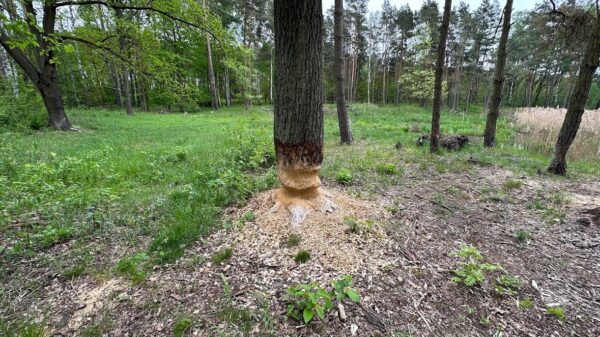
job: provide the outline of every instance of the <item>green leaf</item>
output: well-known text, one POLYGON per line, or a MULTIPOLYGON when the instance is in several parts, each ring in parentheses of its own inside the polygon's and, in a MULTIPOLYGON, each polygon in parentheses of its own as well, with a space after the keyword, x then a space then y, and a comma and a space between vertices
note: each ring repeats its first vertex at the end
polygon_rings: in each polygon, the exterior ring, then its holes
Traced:
POLYGON ((312 311, 310 309, 306 308, 305 308, 303 312, 303 316, 305 324, 306 323, 308 323, 313 319, 314 315, 312 311))
POLYGON ((357 303, 360 302, 360 295, 352 288, 350 288, 348 287, 345 292, 351 300, 357 303))
POLYGON ((322 320, 324 319, 325 314, 325 310, 322 306, 318 305, 314 307, 316 308, 315 309, 319 318, 322 320))

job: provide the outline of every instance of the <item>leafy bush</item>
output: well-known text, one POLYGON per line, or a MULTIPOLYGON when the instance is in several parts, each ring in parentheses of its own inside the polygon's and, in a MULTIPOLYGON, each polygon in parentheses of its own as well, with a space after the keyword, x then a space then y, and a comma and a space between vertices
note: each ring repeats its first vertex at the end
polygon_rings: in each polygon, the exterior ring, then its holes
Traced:
POLYGON ((12 90, 6 90, 2 93, 2 87, 0 84, 0 131, 23 131, 29 129, 38 130, 44 128, 47 124, 48 118, 39 94, 33 86, 22 83, 19 86, 19 91, 18 95, 14 95, 12 90))
POLYGON ((351 275, 347 275, 340 279, 332 282, 332 284, 337 300, 342 301, 346 298, 350 298, 353 302, 360 302, 360 295, 355 289, 351 287, 353 281, 351 275))
POLYGON ((352 275, 347 275, 340 279, 332 281, 332 288, 331 292, 324 288, 319 287, 314 283, 296 285, 289 288, 287 298, 288 306, 287 315, 305 323, 309 323, 315 316, 323 320, 326 313, 333 308, 333 300, 336 299, 341 302, 348 298, 356 303, 360 303, 360 296, 357 290, 351 287, 352 283, 352 275))
POLYGON ((461 266, 453 271, 455 275, 451 280, 456 283, 461 283, 469 287, 480 285, 485 281, 485 272, 498 270, 503 268, 501 266, 493 264, 480 262, 483 258, 480 252, 475 247, 468 245, 464 245, 455 255, 462 259, 461 266))
POLYGON ((327 312, 333 308, 332 298, 332 294, 326 290, 317 286, 314 282, 310 284, 301 284, 288 288, 288 306, 287 315, 301 321, 308 323, 316 316, 323 320, 327 312))

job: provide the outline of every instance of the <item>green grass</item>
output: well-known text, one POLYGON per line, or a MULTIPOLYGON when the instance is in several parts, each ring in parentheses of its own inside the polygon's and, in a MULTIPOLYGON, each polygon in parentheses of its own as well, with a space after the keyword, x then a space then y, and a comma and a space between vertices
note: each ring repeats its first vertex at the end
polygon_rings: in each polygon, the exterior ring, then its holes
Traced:
MULTIPOLYGON (((248 111, 235 107, 212 112, 205 110, 187 115, 139 113, 129 118, 122 111, 95 109, 69 111, 69 117, 81 132, 59 132, 45 131, 0 133, 0 260, 35 254, 57 244, 75 240, 80 248, 96 237, 107 237, 131 248, 130 259, 142 249, 149 261, 122 264, 123 273, 134 278, 152 264, 172 261, 181 255, 187 246, 220 225, 220 213, 224 207, 241 202, 256 192, 277 185, 272 140, 272 114, 267 107, 255 107, 248 111), (139 248, 148 239, 148 248, 139 248)), ((469 158, 511 169, 521 174, 533 174, 545 168, 550 159, 546 155, 527 151, 511 144, 515 134, 504 117, 499 120, 498 148, 484 150, 477 138, 461 151, 429 154, 427 147, 416 147, 415 142, 420 134, 430 130, 430 109, 407 105, 397 106, 352 105, 350 114, 355 142, 353 146, 340 146, 334 105, 325 106, 325 156, 322 173, 324 179, 350 185, 349 189, 378 191, 383 186, 390 186, 402 180, 405 167, 410 165, 439 174, 473 169, 469 158), (400 151, 394 147, 398 141, 404 145, 400 151)), ((442 112, 442 132, 478 136, 483 134, 486 115, 476 112, 463 115, 442 112)), ((572 175, 599 174, 599 163, 570 162, 568 167, 572 175)), ((86 271, 81 267, 64 271, 71 278, 86 271)), ((254 215, 248 214, 242 221, 252 221, 254 215)))

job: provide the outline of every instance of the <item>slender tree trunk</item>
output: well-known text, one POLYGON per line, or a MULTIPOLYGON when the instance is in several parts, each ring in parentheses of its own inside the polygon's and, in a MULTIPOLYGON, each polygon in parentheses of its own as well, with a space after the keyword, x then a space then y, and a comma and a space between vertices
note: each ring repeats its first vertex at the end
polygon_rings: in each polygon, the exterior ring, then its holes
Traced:
MULTIPOLYGON (((121 78, 121 91, 124 105, 127 115, 133 115, 133 110, 131 98, 130 87, 130 75, 129 66, 127 63, 123 63, 121 78)), ((115 8, 115 16, 117 20, 116 24, 119 43, 119 47, 121 54, 128 54, 127 37, 126 28, 123 27, 124 21, 125 20, 122 9, 118 8, 115 8)))
POLYGON ((439 148, 440 126, 440 114, 442 99, 442 92, 443 70, 445 55, 447 35, 448 35, 449 21, 451 6, 451 0, 445 0, 444 11, 441 25, 439 31, 439 41, 437 54, 435 74, 434 95, 432 115, 432 125, 430 141, 430 152, 436 152, 439 148))
POLYGON ((208 33, 206 37, 207 53, 208 72, 209 84, 209 89, 211 97, 211 106, 214 111, 220 108, 219 99, 217 92, 216 82, 215 77, 212 59, 212 54, 210 36, 209 38, 208 33))
POLYGON ((496 128, 497 122, 500 112, 500 105, 502 98, 502 90, 504 82, 504 70, 506 62, 507 52, 507 46, 511 20, 512 6, 513 0, 507 0, 504 11, 502 32, 497 53, 497 58, 491 97, 491 105, 488 113, 484 135, 484 146, 489 147, 494 147, 496 143, 496 128))
MULTIPOLYGON (((217 91, 215 76, 213 65, 212 58, 211 42, 209 34, 206 34, 207 61, 208 74, 209 90, 211 98, 211 106, 214 111, 220 108, 219 97, 217 91)), ((205 9, 208 10, 205 3, 205 0, 203 0, 202 4, 205 9)))
POLYGON ((336 85, 336 99, 338 120, 341 142, 344 144, 351 144, 353 141, 350 126, 350 120, 346 109, 344 89, 343 62, 343 14, 344 16, 343 0, 335 0, 334 23, 334 45, 335 63, 336 85))
POLYGON ((326 203, 320 191, 319 171, 323 156, 323 146, 322 75, 323 69, 322 49, 323 17, 321 0, 274 0, 275 72, 274 90, 274 139, 279 179, 284 187, 276 193, 276 205, 285 206, 291 213, 291 224, 293 228, 299 225, 307 215, 310 207, 326 212, 332 210, 331 205, 326 203))
POLYGON ((554 156, 548 168, 549 172, 560 175, 566 175, 567 169, 566 155, 579 129, 595 71, 598 67, 600 60, 600 18, 596 17, 595 26, 591 37, 589 41, 579 69, 579 73, 575 85, 563 123, 559 133, 554 152, 554 156))
POLYGON ((229 81, 228 71, 227 67, 225 67, 224 76, 225 88, 225 92, 226 104, 228 107, 231 106, 232 101, 231 99, 231 95, 229 81))
POLYGON ((274 49, 272 46, 270 56, 270 87, 269 96, 271 104, 273 104, 273 57, 274 49))

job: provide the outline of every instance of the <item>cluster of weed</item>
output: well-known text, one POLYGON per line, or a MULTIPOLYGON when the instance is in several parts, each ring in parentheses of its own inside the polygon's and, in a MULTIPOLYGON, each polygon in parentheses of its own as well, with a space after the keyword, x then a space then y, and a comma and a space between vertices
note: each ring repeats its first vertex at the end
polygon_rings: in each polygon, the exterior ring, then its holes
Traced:
POLYGON ((295 262, 301 264, 308 262, 310 260, 311 256, 310 252, 306 250, 302 250, 298 252, 294 257, 295 262))
POLYGON ((564 323, 566 320, 566 315, 563 308, 559 306, 555 306, 557 307, 551 307, 547 308, 546 313, 547 315, 556 317, 561 323, 564 323))
MULTIPOLYGON (((170 196, 170 203, 166 206, 172 209, 169 223, 161 228, 159 233, 150 246, 150 251, 156 253, 160 261, 166 262, 172 261, 181 255, 184 247, 209 230, 222 208, 244 199, 248 197, 257 191, 274 185, 276 177, 273 172, 262 175, 255 175, 252 171, 262 166, 265 154, 260 145, 244 140, 237 145, 225 156, 210 165, 206 171, 197 173, 192 183, 179 186, 170 196)), ((253 221, 254 214, 246 214, 242 221, 253 221)))
POLYGON ((332 310, 334 298, 341 302, 348 298, 356 303, 360 302, 360 295, 355 289, 351 287, 352 283, 352 276, 347 275, 342 278, 332 282, 332 290, 328 290, 320 287, 314 283, 296 285, 289 288, 287 298, 288 306, 287 315, 297 320, 308 323, 316 317, 323 320, 328 311, 332 310))
POLYGON ((455 276, 451 278, 453 282, 466 285, 467 287, 471 287, 482 284, 485 280, 485 272, 490 271, 495 271, 503 268, 499 265, 482 262, 483 258, 478 249, 469 245, 464 245, 455 255, 462 259, 461 266, 453 271, 455 276))
POLYGON ((516 295, 521 288, 523 284, 522 280, 519 277, 507 274, 499 276, 496 280, 496 289, 495 287, 496 292, 503 295, 507 295, 512 296, 516 295))
POLYGON ((229 260, 232 256, 233 252, 232 248, 223 248, 215 253, 212 257, 211 259, 213 263, 217 264, 221 264, 224 262, 229 260))
POLYGON ((515 237, 518 242, 522 244, 524 244, 532 240, 533 238, 533 236, 528 232, 524 230, 520 230, 516 232, 515 237))
POLYGON ((117 273, 128 277, 135 283, 139 283, 145 280, 147 275, 147 270, 149 266, 149 256, 145 253, 142 252, 128 258, 123 258, 117 262, 116 269, 117 273))
POLYGON ((293 233, 288 236, 286 243, 288 247, 295 247, 299 245, 302 239, 300 235, 298 234, 293 233))
POLYGON ((347 227, 348 225, 348 229, 351 233, 360 234, 365 234, 371 231, 373 227, 375 224, 372 220, 360 221, 353 217, 345 217, 343 221, 343 222, 347 227))
POLYGON ((108 209, 110 204, 119 199, 119 193, 111 187, 107 187, 121 180, 109 158, 110 146, 100 150, 94 151, 80 157, 60 156, 50 152, 43 161, 34 163, 24 162, 13 152, 0 147, 0 152, 3 156, 0 160, 0 184, 4 186, 0 191, 0 202, 3 206, 3 210, 0 214, 0 223, 11 221, 30 224, 12 232, 17 238, 12 246, 7 248, 8 255, 31 252, 36 249, 43 249, 67 240, 80 232, 90 229, 97 225, 98 218, 105 218, 104 210, 108 209))
POLYGON ((342 169, 338 171, 337 170, 335 178, 338 183, 343 185, 347 185, 351 184, 353 178, 352 173, 350 170, 346 169, 342 169))
POLYGON ((523 185, 523 183, 521 180, 517 180, 509 179, 504 182, 502 186, 506 190, 520 189, 523 185))
POLYGON ((398 170, 396 165, 392 163, 381 163, 383 164, 379 164, 375 167, 375 171, 380 174, 383 174, 392 175, 396 174, 398 170))

